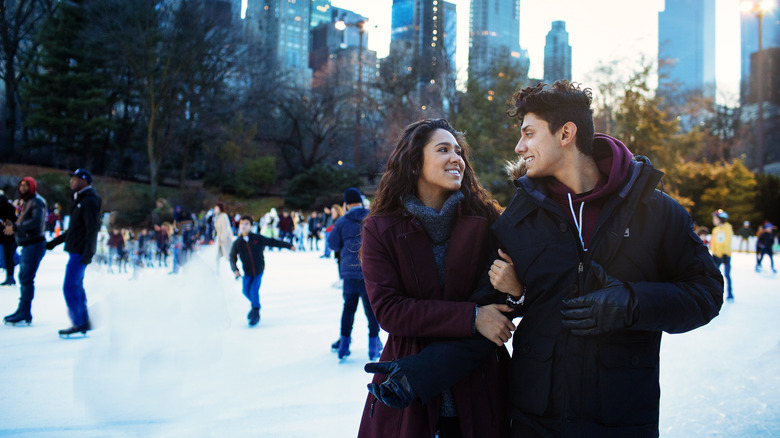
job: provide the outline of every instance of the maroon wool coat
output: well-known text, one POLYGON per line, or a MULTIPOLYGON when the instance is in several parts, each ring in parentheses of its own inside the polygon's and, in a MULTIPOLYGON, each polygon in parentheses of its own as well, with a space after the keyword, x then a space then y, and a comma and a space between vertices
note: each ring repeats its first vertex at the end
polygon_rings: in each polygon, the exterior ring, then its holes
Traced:
MULTIPOLYGON (((431 342, 445 338, 471 336, 475 304, 467 301, 488 265, 486 251, 490 227, 486 218, 460 215, 460 210, 450 240, 446 259, 444 287, 440 286, 437 268, 430 239, 418 221, 413 216, 394 215, 369 217, 364 226, 362 237, 362 269, 371 305, 381 326, 389 335, 380 360, 389 361, 418 353, 431 342)), ((504 437, 507 429, 505 398, 506 385, 502 358, 509 358, 502 346, 495 355, 490 355, 476 371, 451 388, 464 438, 504 437)), ((367 438, 402 437, 417 438, 434 437, 442 399, 438 396, 423 406, 419 401, 402 410, 388 407, 369 394, 365 406, 358 436, 367 438)), ((374 375, 373 383, 381 383, 386 376, 374 375)))

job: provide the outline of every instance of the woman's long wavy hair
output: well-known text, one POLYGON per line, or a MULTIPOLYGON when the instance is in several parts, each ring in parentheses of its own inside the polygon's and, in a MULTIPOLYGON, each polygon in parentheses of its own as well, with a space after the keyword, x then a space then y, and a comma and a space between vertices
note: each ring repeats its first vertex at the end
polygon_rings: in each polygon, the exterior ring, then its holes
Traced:
POLYGON ((460 189, 463 194, 462 209, 465 214, 486 217, 491 225, 501 213, 501 207, 488 191, 480 183, 469 161, 470 149, 463 134, 455 130, 446 119, 425 119, 410 124, 403 132, 389 158, 373 202, 369 216, 396 214, 404 211, 403 198, 409 194, 417 195, 417 182, 422 170, 423 162, 423 150, 435 130, 440 129, 446 130, 454 136, 461 149, 465 168, 460 189))

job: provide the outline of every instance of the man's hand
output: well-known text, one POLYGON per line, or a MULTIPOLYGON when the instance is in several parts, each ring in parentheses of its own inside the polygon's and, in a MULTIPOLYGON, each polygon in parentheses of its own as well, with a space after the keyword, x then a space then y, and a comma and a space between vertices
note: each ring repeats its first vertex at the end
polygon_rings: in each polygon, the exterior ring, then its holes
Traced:
POLYGON ((500 259, 495 259, 488 273, 492 286, 499 291, 519 298, 522 294, 524 289, 522 285, 519 281, 512 261, 508 254, 499 249, 498 252, 500 259))
POLYGON ((406 377, 396 363, 392 362, 373 362, 366 364, 364 368, 366 372, 371 373, 387 375, 387 379, 379 385, 372 383, 368 385, 368 390, 372 394, 380 401, 389 407, 400 409, 409 407, 417 396, 406 377))
POLYGON ((585 336, 602 334, 611 331, 630 327, 636 320, 635 314, 637 305, 633 292, 625 283, 612 277, 606 273, 601 265, 594 263, 591 268, 596 276, 603 286, 601 289, 580 297, 564 301, 563 320, 563 326, 571 330, 572 334, 585 336))
POLYGON ((479 307, 477 311, 476 324, 476 329, 480 334, 500 347, 509 340, 515 328, 515 326, 508 317, 501 312, 511 313, 513 310, 510 306, 503 304, 492 304, 479 307))
POLYGON ((289 250, 293 251, 294 252, 296 251, 296 247, 294 245, 290 247, 289 250))
POLYGON ((236 279, 240 278, 241 276, 240 272, 237 270, 236 270, 233 272, 236 279))

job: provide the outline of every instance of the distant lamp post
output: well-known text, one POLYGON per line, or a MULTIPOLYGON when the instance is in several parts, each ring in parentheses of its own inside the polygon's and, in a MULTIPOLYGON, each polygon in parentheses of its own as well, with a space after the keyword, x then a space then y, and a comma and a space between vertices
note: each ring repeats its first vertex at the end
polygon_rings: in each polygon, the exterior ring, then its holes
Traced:
POLYGON ((774 8, 774 0, 763 0, 759 1, 753 0, 743 0, 740 4, 740 8, 743 13, 748 13, 756 15, 758 22, 758 40, 757 63, 757 79, 756 83, 758 112, 757 111, 758 124, 757 143, 758 169, 759 173, 763 173, 766 159, 764 140, 763 91, 764 81, 763 82, 764 71, 762 33, 762 22, 765 14, 774 8))
POLYGON ((365 20, 360 20, 353 23, 348 23, 341 19, 335 23, 335 28, 341 31, 345 30, 348 26, 356 28, 359 33, 358 62, 357 88, 356 120, 354 146, 354 162, 355 170, 359 175, 360 171, 360 147, 362 131, 362 112, 361 105, 363 97, 362 94, 362 66, 363 38, 365 31, 365 20))

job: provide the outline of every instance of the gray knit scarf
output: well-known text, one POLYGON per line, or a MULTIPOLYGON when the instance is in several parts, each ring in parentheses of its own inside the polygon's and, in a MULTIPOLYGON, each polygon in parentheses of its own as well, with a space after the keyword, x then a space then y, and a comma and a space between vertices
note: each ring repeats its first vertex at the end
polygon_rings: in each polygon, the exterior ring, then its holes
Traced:
POLYGON ((431 240, 434 255, 438 270, 440 285, 444 285, 444 270, 446 262, 446 254, 451 233, 457 217, 457 209, 458 205, 465 196, 459 191, 455 191, 445 202, 440 211, 426 206, 414 195, 407 195, 404 199, 404 206, 407 211, 420 221, 424 230, 431 240))

